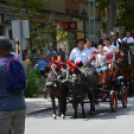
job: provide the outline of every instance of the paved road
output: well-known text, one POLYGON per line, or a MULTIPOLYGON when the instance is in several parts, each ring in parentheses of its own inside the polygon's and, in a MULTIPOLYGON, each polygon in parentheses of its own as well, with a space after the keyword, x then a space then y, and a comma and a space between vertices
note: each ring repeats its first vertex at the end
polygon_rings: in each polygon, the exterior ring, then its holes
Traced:
POLYGON ((25 99, 27 107, 27 115, 34 113, 37 113, 41 111, 44 111, 52 109, 51 105, 51 101, 50 98, 44 99, 44 96, 43 95, 39 95, 41 96, 31 98, 27 98, 25 99))
POLYGON ((96 107, 96 114, 97 115, 93 116, 88 115, 88 112, 89 108, 88 104, 85 105, 86 113, 87 113, 86 118, 82 119, 81 116, 81 111, 80 107, 78 111, 79 112, 78 119, 72 119, 73 111, 72 107, 68 108, 66 119, 64 120, 58 117, 57 120, 53 120, 52 117, 52 111, 43 111, 37 114, 27 115, 26 122, 26 130, 25 134, 134 134, 134 98, 129 98, 128 101, 128 106, 126 109, 122 108, 122 106, 120 102, 119 101, 118 111, 114 113, 111 112, 110 108, 109 103, 102 103, 97 106, 96 107))

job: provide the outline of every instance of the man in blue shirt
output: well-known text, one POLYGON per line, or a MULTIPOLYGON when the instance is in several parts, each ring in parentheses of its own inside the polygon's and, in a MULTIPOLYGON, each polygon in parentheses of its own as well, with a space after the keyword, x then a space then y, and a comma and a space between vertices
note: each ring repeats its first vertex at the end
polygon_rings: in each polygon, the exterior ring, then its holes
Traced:
POLYGON ((42 57, 40 62, 39 63, 39 68, 41 73, 41 77, 44 78, 45 76, 45 69, 46 67, 50 67, 50 65, 45 61, 45 57, 42 57))
MULTIPOLYGON (((6 90, 2 88, 2 86, 7 87, 9 83, 8 75, 7 70, 7 63, 0 61, 0 85, 3 85, 1 86, 0 87, 0 134, 8 134, 11 127, 12 134, 24 134, 25 127, 25 123, 26 107, 24 94, 23 92, 16 94, 11 93, 6 90)), ((14 57, 11 53, 11 49, 12 45, 9 43, 8 39, 4 37, 0 37, 0 59, 10 59, 14 57)), ((19 61, 22 65, 25 71, 25 66, 23 62, 19 59, 19 61)))
POLYGON ((44 59, 45 61, 45 62, 49 64, 50 66, 52 63, 46 55, 44 59))

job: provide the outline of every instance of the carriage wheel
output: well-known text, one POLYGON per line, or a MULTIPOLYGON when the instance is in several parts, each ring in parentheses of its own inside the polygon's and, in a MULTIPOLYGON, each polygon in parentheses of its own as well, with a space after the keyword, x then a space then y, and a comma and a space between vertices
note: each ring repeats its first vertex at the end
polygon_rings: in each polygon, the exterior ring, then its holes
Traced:
POLYGON ((126 108, 127 106, 127 91, 125 86, 121 85, 121 99, 123 107, 126 108))
POLYGON ((111 90, 110 95, 110 103, 111 109, 114 113, 117 109, 118 105, 118 101, 117 96, 115 91, 111 90))

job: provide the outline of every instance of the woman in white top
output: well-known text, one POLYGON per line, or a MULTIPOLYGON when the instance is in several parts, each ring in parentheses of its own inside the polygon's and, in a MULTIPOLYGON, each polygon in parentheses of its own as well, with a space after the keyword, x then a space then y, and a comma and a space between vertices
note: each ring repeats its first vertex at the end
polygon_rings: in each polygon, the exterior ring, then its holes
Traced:
POLYGON ((119 51, 119 49, 113 45, 110 45, 110 39, 109 38, 105 38, 104 41, 104 43, 105 47, 103 48, 104 52, 109 53, 113 53, 113 59, 109 60, 111 62, 108 67, 113 73, 114 62, 113 64, 113 62, 115 59, 115 53, 118 53, 119 51))
POLYGON ((106 75, 107 67, 106 63, 107 59, 106 55, 103 51, 103 45, 98 45, 99 54, 97 55, 96 60, 96 66, 97 70, 96 68, 97 72, 98 72, 102 71, 103 73, 102 83, 105 84, 106 75))
POLYGON ((87 39, 87 44, 86 42, 85 47, 89 49, 92 53, 98 53, 98 50, 94 47, 92 45, 92 41, 91 40, 87 38, 86 41, 87 39))

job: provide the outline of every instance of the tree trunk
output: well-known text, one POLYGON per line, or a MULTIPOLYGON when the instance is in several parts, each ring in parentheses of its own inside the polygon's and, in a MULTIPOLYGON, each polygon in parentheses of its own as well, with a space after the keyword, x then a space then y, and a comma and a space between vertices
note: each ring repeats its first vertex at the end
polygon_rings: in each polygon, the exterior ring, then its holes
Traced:
MULTIPOLYGON (((31 56, 30 59, 31 57, 32 67, 34 67, 33 60, 33 48, 31 35, 29 39, 30 43, 31 56)), ((25 0, 25 10, 28 21, 29 19, 30 24, 32 24, 32 19, 31 21, 28 15, 29 11, 27 5, 27 1, 25 0)))
POLYGON ((56 33, 52 33, 52 46, 55 51, 57 51, 57 42, 56 33))
POLYGON ((108 15, 106 27, 106 32, 108 36, 109 32, 113 31, 114 26, 114 22, 116 15, 116 0, 110 0, 110 3, 108 11, 108 15))

